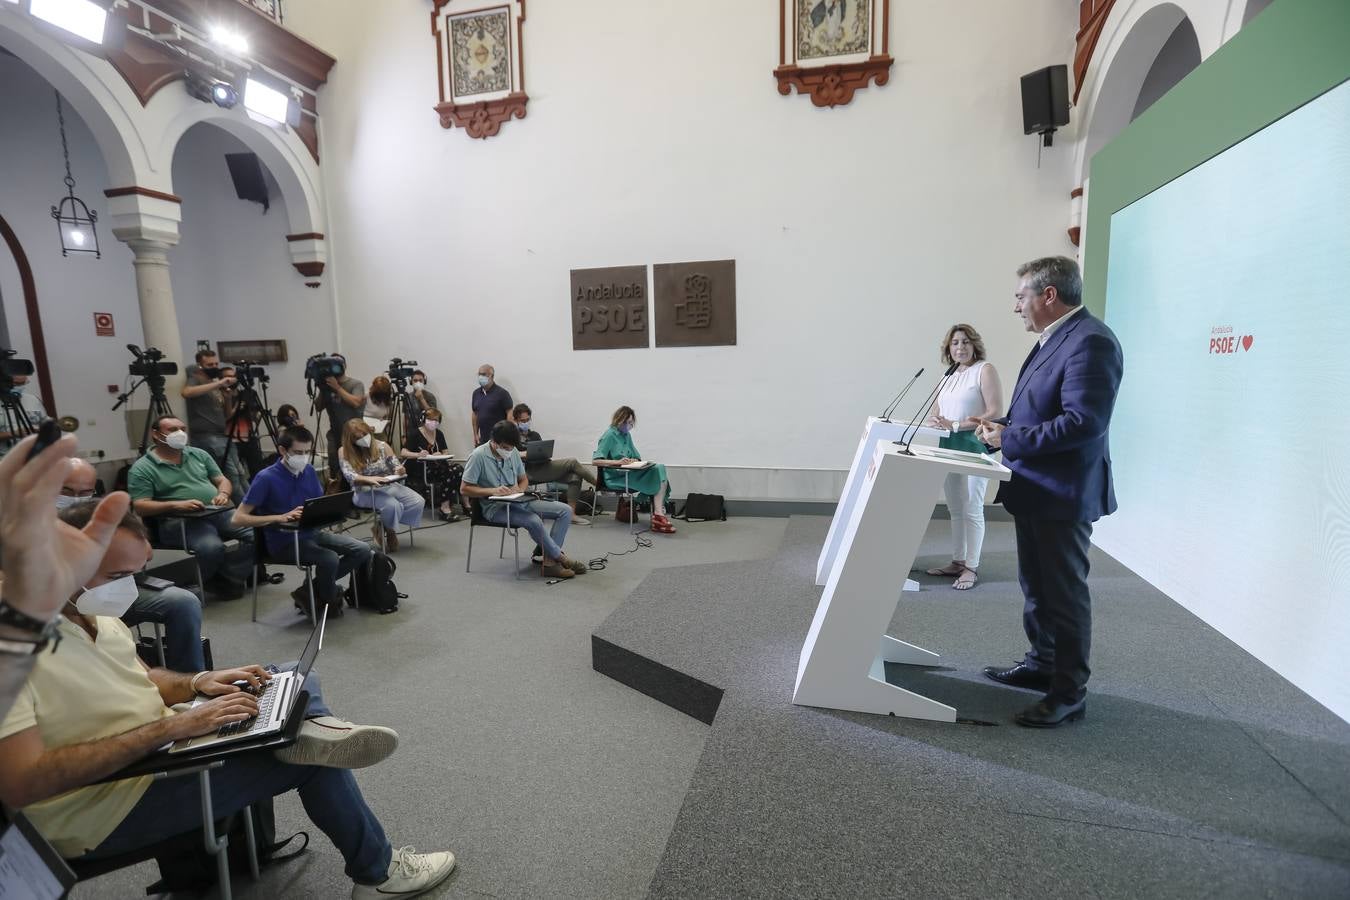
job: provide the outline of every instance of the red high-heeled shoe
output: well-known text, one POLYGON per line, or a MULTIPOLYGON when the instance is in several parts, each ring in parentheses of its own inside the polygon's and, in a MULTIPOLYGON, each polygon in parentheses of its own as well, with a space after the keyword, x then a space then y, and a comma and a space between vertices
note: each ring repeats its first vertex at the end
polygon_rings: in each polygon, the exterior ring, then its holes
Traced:
POLYGON ((660 533, 671 534, 676 533, 676 530, 667 516, 653 513, 651 517, 651 524, 652 530, 660 533))

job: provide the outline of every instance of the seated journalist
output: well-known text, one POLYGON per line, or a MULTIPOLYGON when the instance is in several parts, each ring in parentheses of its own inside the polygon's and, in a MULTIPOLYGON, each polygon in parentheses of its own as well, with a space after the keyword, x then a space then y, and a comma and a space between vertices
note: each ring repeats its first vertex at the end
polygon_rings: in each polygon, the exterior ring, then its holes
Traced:
MULTIPOLYGON (((92 609, 112 613, 135 596, 98 572, 68 598, 57 624, 59 652, 42 652, 0 727, 0 802, 23 811, 40 833, 66 858, 96 859, 129 852, 202 827, 197 779, 184 778, 156 780, 149 776, 94 783, 173 741, 203 735, 257 714, 257 694, 272 674, 258 665, 189 674, 146 668, 136 654, 131 632, 115 617, 93 614, 92 609)), ((309 819, 330 838, 344 858, 355 898, 410 896, 425 891, 447 877, 456 863, 450 851, 417 855, 410 846, 395 851, 349 770, 381 762, 397 748, 398 734, 387 728, 357 725, 335 718, 325 705, 318 679, 312 671, 304 685, 312 698, 296 744, 271 753, 239 754, 209 774, 217 816, 228 816, 259 800, 297 790, 309 819)), ((130 511, 115 523, 103 567, 120 572, 139 568, 150 550, 145 525, 130 511)), ((98 529, 107 526, 108 512, 92 502, 66 510, 68 518, 98 520, 98 529)))
POLYGON ((574 458, 554 458, 543 461, 530 461, 525 447, 528 442, 542 440, 540 434, 533 429, 532 409, 527 405, 521 402, 514 407, 512 416, 519 431, 519 447, 529 481, 533 484, 565 483, 567 487, 567 504, 571 510, 573 524, 590 525, 590 521, 577 515, 576 510, 583 482, 597 487, 596 475, 574 458))
POLYGON ((593 460, 599 471, 606 489, 623 491, 626 484, 628 491, 650 498, 652 503, 651 527, 654 532, 675 533, 675 529, 666 514, 666 503, 669 498, 670 489, 665 466, 661 464, 652 464, 644 468, 624 471, 623 466, 643 461, 630 435, 636 423, 636 414, 631 407, 621 406, 613 414, 610 427, 600 436, 593 460))
POLYGON ((164 415, 154 422, 151 434, 154 445, 129 469, 128 488, 136 513, 149 520, 179 520, 158 522, 157 537, 162 546, 189 549, 195 556, 205 583, 215 599, 235 599, 242 596, 253 566, 252 534, 234 525, 230 508, 232 486, 208 451, 187 445, 187 434, 182 420, 164 415), (225 541, 238 539, 240 546, 233 559, 227 560, 225 541))

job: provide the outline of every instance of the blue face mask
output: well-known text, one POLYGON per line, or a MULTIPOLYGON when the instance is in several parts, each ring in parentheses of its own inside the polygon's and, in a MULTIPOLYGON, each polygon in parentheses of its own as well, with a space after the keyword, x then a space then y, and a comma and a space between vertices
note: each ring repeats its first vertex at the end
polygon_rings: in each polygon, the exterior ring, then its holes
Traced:
POLYGON ((483 375, 477 375, 477 381, 480 387, 485 387, 489 384, 490 380, 489 376, 483 375))
POLYGON ((531 428, 531 423, 527 422, 518 422, 517 424, 518 428, 521 433, 528 433, 531 428))
POLYGON ((618 426, 618 430, 625 435, 630 433, 633 427, 632 423, 626 422, 618 426))

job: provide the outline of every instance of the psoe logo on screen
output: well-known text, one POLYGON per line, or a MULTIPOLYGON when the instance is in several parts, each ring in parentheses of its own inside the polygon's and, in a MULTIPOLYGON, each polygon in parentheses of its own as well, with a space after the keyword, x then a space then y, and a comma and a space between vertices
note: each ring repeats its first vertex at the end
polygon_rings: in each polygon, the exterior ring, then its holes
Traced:
POLYGON ((1230 355, 1250 351, 1254 343, 1254 334, 1236 334, 1232 326, 1215 326, 1211 331, 1211 336, 1209 342, 1209 354, 1214 355, 1230 355))

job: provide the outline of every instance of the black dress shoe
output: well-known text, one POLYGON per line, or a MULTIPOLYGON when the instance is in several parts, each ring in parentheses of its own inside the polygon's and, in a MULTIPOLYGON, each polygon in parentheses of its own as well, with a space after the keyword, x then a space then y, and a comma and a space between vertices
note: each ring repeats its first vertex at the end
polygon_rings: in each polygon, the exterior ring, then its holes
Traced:
POLYGON ((1047 696, 1016 715, 1015 722, 1021 726, 1035 728, 1054 728, 1067 723, 1083 719, 1086 713, 1086 702, 1085 698, 1074 703, 1052 696, 1047 696))
POLYGON ((1048 672, 1031 669, 1022 662, 1009 668, 1001 669, 993 666, 985 667, 982 673, 987 677, 1000 683, 1015 687, 1042 690, 1048 690, 1052 675, 1048 672))

